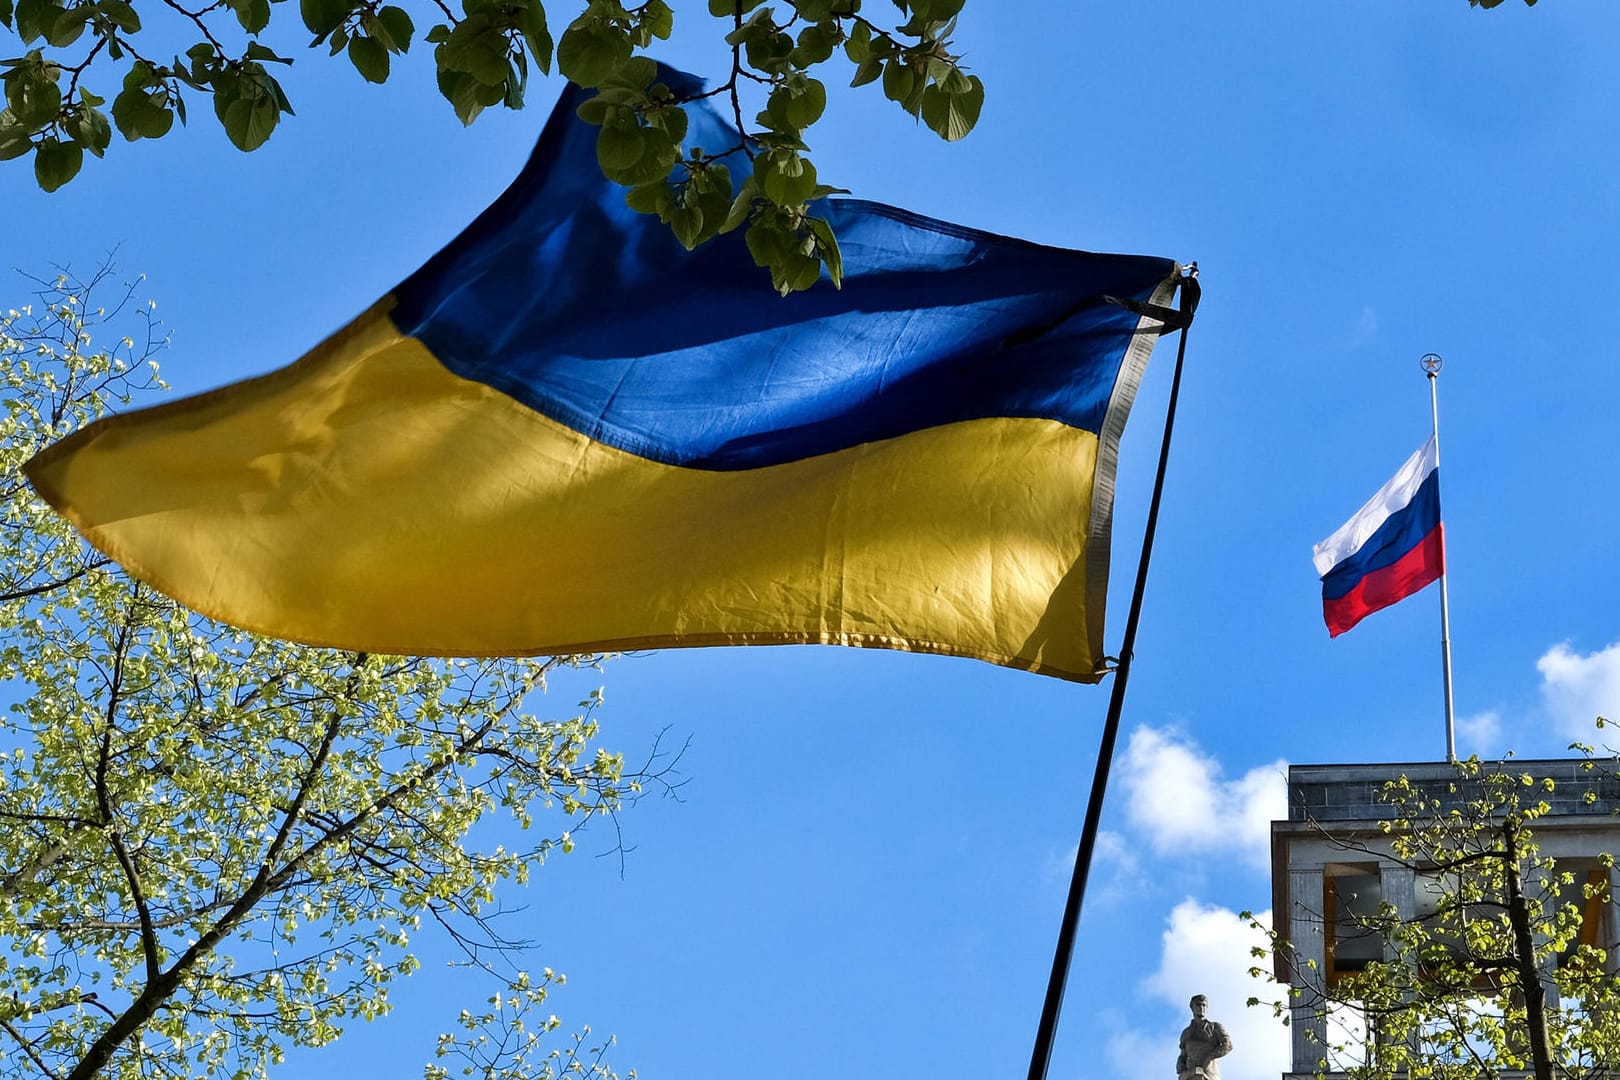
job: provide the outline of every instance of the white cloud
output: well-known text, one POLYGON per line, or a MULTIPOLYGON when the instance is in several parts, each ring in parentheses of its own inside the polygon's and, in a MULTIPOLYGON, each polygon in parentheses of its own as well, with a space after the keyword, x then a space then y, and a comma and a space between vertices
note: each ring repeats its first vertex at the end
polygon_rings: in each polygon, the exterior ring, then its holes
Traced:
MULTIPOLYGON (((1077 844, 1060 853, 1053 852, 1047 856, 1043 874, 1049 883, 1067 883, 1071 878, 1075 861, 1078 856, 1078 846, 1077 844)), ((1098 840, 1100 849, 1103 836, 1113 834, 1099 833, 1098 840)))
MULTIPOLYGON (((1111 1068, 1106 1072, 1123 1080, 1163 1080, 1174 1076, 1174 1066, 1179 1052, 1179 1027, 1172 1031, 1168 1028, 1150 1033, 1133 1028, 1119 1030, 1109 1036, 1105 1049, 1111 1068)), ((1233 1070, 1227 1069, 1222 1080, 1241 1080, 1233 1070)))
MULTIPOLYGON (((1116 874, 1134 877, 1140 872, 1139 862, 1134 851, 1121 834, 1103 829, 1097 835, 1094 858, 1098 864, 1112 868, 1116 874)), ((1077 847, 1071 854, 1070 866, 1078 853, 1077 847)))
POLYGON ((1379 320, 1375 308, 1366 305, 1362 311, 1348 342, 1348 347, 1357 348, 1365 345, 1377 339, 1379 328, 1379 320))
POLYGON ((1125 754, 1123 782, 1127 795, 1127 814, 1132 824, 1144 831, 1151 846, 1161 854, 1205 856, 1236 853, 1258 868, 1269 865, 1269 822, 1286 817, 1286 762, 1281 760, 1255 768, 1236 780, 1224 780, 1220 763, 1179 731, 1142 726, 1133 731, 1125 754))
POLYGON ((1620 641, 1586 656, 1573 651, 1567 642, 1553 646, 1536 663, 1542 678, 1541 692, 1544 704, 1553 721, 1567 737, 1589 742, 1595 739, 1594 721, 1599 715, 1620 722, 1620 641))
MULTIPOLYGON (((1173 1071, 1179 1033, 1188 1018, 1187 1002, 1197 992, 1209 998, 1210 1016, 1224 1025, 1233 1043, 1233 1053, 1221 1061, 1222 1080, 1273 1080, 1288 1069, 1290 1055, 1288 1030, 1265 1006, 1246 1007, 1248 998, 1275 996, 1280 989, 1248 975, 1251 966, 1267 967, 1270 962, 1255 959, 1249 950, 1266 944, 1266 936, 1233 911, 1187 899, 1172 910, 1163 934, 1158 969, 1140 984, 1145 996, 1165 1006, 1163 1024, 1120 1029, 1110 1037, 1106 1050, 1114 1073, 1126 1080, 1162 1080, 1173 1071)), ((1259 916, 1262 925, 1269 925, 1269 912, 1259 916)))
POLYGON ((1370 306, 1365 306, 1362 311, 1357 327, 1358 335, 1365 339, 1375 336, 1380 326, 1376 309, 1370 306))
MULTIPOLYGON (((1086 900, 1093 904, 1109 904, 1124 899, 1137 900, 1149 890, 1152 884, 1143 869, 1135 851, 1124 836, 1116 832, 1102 829, 1097 836, 1086 900)), ((1067 889, 1078 853, 1078 843, 1059 853, 1048 856, 1044 870, 1047 881, 1067 889)))
POLYGON ((1476 754, 1483 759, 1491 759, 1500 756, 1504 749, 1501 745, 1501 715, 1495 711, 1487 711, 1456 719, 1456 736, 1462 756, 1476 754))

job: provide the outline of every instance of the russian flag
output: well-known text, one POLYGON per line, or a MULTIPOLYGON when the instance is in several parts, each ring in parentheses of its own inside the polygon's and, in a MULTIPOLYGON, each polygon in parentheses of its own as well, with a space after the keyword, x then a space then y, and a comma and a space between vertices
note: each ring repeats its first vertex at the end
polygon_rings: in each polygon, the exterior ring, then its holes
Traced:
POLYGON ((1439 503, 1438 445, 1432 436, 1350 520, 1314 548, 1314 563, 1322 581, 1324 618, 1333 638, 1353 627, 1366 616, 1415 593, 1444 575, 1444 542, 1439 503))

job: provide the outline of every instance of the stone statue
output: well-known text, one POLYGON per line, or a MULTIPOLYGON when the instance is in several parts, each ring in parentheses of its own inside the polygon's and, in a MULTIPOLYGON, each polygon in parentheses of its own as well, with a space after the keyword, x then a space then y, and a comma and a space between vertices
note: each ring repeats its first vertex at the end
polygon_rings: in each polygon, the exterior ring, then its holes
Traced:
POLYGON ((1231 1052, 1232 1044, 1222 1025, 1206 1018, 1207 998, 1200 993, 1190 1000, 1192 1019, 1180 1036, 1180 1051, 1176 1065, 1178 1080, 1219 1080, 1219 1068, 1215 1060, 1231 1052))

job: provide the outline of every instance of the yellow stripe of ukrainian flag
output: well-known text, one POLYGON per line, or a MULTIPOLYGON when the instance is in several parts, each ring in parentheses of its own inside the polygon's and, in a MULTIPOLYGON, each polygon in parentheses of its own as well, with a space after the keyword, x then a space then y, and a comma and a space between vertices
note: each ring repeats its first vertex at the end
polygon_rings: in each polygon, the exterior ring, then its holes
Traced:
POLYGON ((1104 574, 1086 572, 1097 436, 1047 420, 989 419, 961 422, 781 465, 742 471, 709 471, 663 465, 595 442, 485 385, 456 377, 389 320, 385 301, 288 369, 206 395, 98 424, 41 455, 29 468, 36 487, 102 551, 186 606, 238 626, 318 645, 429 655, 529 654, 711 644, 838 643, 964 655, 1081 681, 1098 679, 1104 574))

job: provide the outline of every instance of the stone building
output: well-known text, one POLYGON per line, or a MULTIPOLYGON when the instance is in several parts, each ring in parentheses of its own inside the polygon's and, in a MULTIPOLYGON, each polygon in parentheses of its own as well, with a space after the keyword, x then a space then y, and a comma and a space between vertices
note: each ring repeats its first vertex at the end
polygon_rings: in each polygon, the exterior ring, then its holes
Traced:
MULTIPOLYGON (((1315 1004, 1324 988, 1383 955, 1383 939, 1362 929, 1356 916, 1376 912, 1386 899, 1404 919, 1434 911, 1435 884, 1419 869, 1400 866, 1388 857, 1388 841, 1379 824, 1395 816, 1395 810, 1378 796, 1385 783, 1403 776, 1445 804, 1457 805, 1471 797, 1466 787, 1450 792, 1458 776, 1455 765, 1445 763, 1290 766, 1288 778, 1288 819, 1271 824, 1273 912, 1278 932, 1294 946, 1294 963, 1280 953, 1274 960, 1278 981, 1306 992, 1295 999, 1291 1020, 1292 1058, 1288 1080, 1316 1075, 1326 1026, 1315 1004)), ((1515 760, 1486 768, 1555 779, 1551 813, 1535 822, 1534 833, 1542 854, 1555 857, 1559 868, 1594 881, 1609 874, 1597 860, 1603 852, 1620 853, 1620 780, 1599 770, 1583 770, 1581 760, 1515 760)), ((1587 942, 1614 941, 1620 924, 1614 905, 1592 900, 1583 914, 1581 937, 1587 942)))

